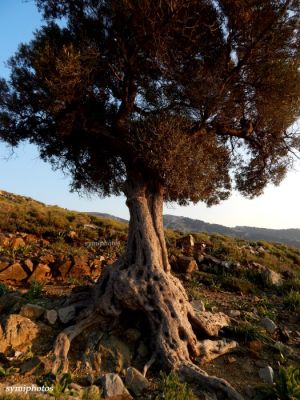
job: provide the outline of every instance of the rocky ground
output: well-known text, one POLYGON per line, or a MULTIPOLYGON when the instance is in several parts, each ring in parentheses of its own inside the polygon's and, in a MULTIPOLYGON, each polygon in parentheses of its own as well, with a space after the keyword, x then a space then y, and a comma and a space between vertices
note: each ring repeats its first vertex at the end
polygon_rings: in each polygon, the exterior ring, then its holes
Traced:
MULTIPOLYGON (((159 373, 159 366, 154 366, 145 379, 140 372, 151 356, 148 340, 147 322, 141 316, 125 314, 118 325, 105 332, 94 326, 75 339, 70 354, 70 374, 58 379, 50 373, 53 360, 52 348, 57 334, 80 317, 84 303, 91 295, 94 283, 102 273, 121 253, 126 241, 126 228, 122 224, 75 214, 59 208, 60 222, 40 224, 37 216, 46 212, 43 205, 4 192, 2 208, 9 204, 9 219, 11 225, 4 226, 2 221, 0 239, 0 400, 19 395, 24 399, 26 388, 51 387, 51 397, 59 398, 114 399, 217 399, 216 394, 206 392, 190 383, 188 387, 181 384, 176 376, 167 376, 159 373), (21 219, 19 209, 29 202, 31 211, 31 221, 21 219)), ((226 379, 248 399, 299 399, 300 378, 293 376, 289 388, 280 387, 278 376, 284 372, 291 373, 300 366, 300 251, 283 245, 264 242, 249 242, 217 235, 197 234, 182 238, 180 232, 167 231, 167 238, 172 270, 182 281, 200 318, 211 321, 206 333, 211 339, 204 342, 203 357, 197 361, 207 373, 226 379), (232 343, 236 341, 229 353, 223 354, 216 344, 232 343), (270 391, 262 395, 261 385, 270 391)), ((51 210, 53 220, 56 210, 51 210)))

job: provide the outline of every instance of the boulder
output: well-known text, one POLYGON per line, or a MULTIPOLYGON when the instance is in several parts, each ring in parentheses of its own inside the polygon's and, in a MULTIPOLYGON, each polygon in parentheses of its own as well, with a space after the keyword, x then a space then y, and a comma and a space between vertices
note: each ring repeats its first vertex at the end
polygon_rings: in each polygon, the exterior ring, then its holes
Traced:
POLYGON ((26 304, 21 307, 20 315, 21 315, 34 321, 41 317, 45 310, 44 308, 38 305, 32 304, 26 304))
POLYGON ((10 280, 15 281, 21 281, 27 278, 27 274, 19 263, 14 263, 5 269, 0 272, 0 281, 10 280))
POLYGON ((103 393, 105 397, 110 398, 108 397, 119 396, 126 396, 130 399, 132 399, 122 380, 118 374, 112 373, 108 373, 103 375, 100 379, 102 388, 103 388, 103 393))
POLYGON ((198 312, 196 315, 199 322, 202 330, 203 330, 203 332, 209 336, 218 336, 219 331, 224 327, 228 326, 230 322, 230 318, 228 316, 221 312, 213 314, 213 313, 206 311, 201 311, 203 312, 198 312))
POLYGON ((193 247, 194 247, 195 241, 193 236, 192 235, 189 235, 185 236, 176 240, 176 247, 179 248, 185 249, 189 249, 193 247))
POLYGON ((176 261, 173 266, 173 269, 177 272, 179 273, 190 274, 196 270, 198 268, 196 260, 192 257, 181 255, 177 257, 176 261))
POLYGON ((141 372, 140 372, 136 369, 132 367, 128 367, 126 371, 125 382, 126 386, 133 394, 137 396, 141 396, 144 391, 148 388, 149 384, 148 379, 143 376, 141 372))
POLYGON ((51 271, 50 267, 46 264, 39 263, 28 280, 30 282, 34 281, 41 282, 47 281, 51 276, 51 271))
POLYGON ((20 315, 10 314, 4 323, 4 327, 0 329, 0 352, 5 352, 7 348, 11 347, 20 351, 25 350, 29 347, 38 334, 38 328, 36 324, 29 319, 20 315))
POLYGON ((72 305, 64 307, 63 307, 58 310, 58 314, 59 318, 62 323, 68 323, 74 319, 76 315, 76 310, 74 306, 72 305))

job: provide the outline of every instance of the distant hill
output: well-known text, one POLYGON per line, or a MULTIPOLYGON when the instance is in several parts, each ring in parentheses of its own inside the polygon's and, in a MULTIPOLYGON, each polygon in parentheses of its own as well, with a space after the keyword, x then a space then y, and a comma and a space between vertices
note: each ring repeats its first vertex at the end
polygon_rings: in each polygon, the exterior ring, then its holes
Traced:
POLYGON ((218 233, 223 235, 227 235, 248 240, 263 240, 282 243, 300 248, 300 229, 272 229, 243 226, 237 226, 233 228, 220 225, 207 223, 203 221, 180 216, 164 215, 164 226, 167 228, 177 230, 184 232, 197 232, 218 233))
MULTIPOLYGON (((235 237, 251 241, 263 240, 273 242, 277 242, 300 248, 300 229, 272 229, 243 226, 237 226, 232 228, 217 224, 208 223, 201 220, 193 219, 187 217, 170 215, 164 215, 164 224, 165 228, 171 229, 183 232, 199 232, 216 233, 235 237)), ((94 212, 90 212, 87 214, 99 217, 113 219, 124 223, 128 223, 127 220, 109 214, 94 212)))

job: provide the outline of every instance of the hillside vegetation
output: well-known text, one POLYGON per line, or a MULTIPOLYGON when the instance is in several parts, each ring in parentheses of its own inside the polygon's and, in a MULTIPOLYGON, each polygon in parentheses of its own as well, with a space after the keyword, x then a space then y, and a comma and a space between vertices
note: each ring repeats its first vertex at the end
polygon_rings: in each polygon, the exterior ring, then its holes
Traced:
MULTIPOLYGON (((170 261, 173 271, 182 281, 194 307, 217 316, 222 312, 230 323, 211 335, 213 340, 235 340, 240 345, 227 354, 200 365, 210 374, 225 378, 243 393, 245 399, 297 399, 300 382, 298 366, 300 362, 300 249, 265 241, 249 241, 218 234, 196 232, 182 240, 182 232, 166 230, 166 235, 170 261), (263 377, 261 370, 272 369, 275 378, 273 385, 263 377)), ((51 363, 50 353, 56 335, 62 328, 72 324, 81 306, 75 306, 71 315, 63 313, 70 308, 69 298, 73 296, 82 301, 90 296, 89 291, 101 274, 124 250, 127 237, 127 224, 121 221, 67 210, 56 206, 48 206, 32 199, 0 191, 0 400, 10 398, 1 396, 1 391, 8 383, 45 382, 51 363), (5 347, 5 331, 10 321, 18 321, 23 315, 33 320, 31 331, 38 330, 39 335, 29 347, 5 347)), ((141 370, 145 362, 149 360, 150 350, 147 346, 147 330, 131 316, 126 316, 120 327, 112 327, 110 332, 100 332, 102 367, 107 372, 116 372, 124 379, 123 372, 130 354, 132 365, 141 370)), ((83 365, 89 354, 86 348, 96 333, 87 332, 77 341, 76 350, 71 355, 71 374, 65 387, 57 380, 53 384, 57 393, 56 398, 64 398, 77 390, 86 392, 90 389, 95 371, 85 369, 83 365)), ((183 387, 176 376, 160 374, 154 367, 150 372, 148 389, 142 396, 132 396, 136 399, 172 399, 185 400, 209 398, 199 394, 199 389, 192 384, 183 387)))

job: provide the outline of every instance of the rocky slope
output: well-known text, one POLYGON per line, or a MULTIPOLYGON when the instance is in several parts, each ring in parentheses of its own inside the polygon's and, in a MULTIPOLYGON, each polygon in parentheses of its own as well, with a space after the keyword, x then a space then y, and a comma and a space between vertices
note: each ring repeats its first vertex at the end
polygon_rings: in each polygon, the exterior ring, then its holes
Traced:
MULTIPOLYGON (((162 399, 183 400, 220 398, 217 393, 211 393, 190 383, 189 388, 183 387, 176 377, 159 375, 159 366, 154 366, 145 380, 139 372, 151 356, 146 322, 134 315, 124 315, 119 325, 103 331, 100 326, 86 331, 75 342, 70 357, 70 375, 60 378, 50 375, 52 359, 51 349, 57 334, 80 318, 84 303, 89 299, 94 282, 123 250, 127 238, 126 223, 73 212, 55 207, 48 207, 33 200, 3 192, 0 196, 1 209, 0 258, 0 399, 7 399, 7 386, 15 395, 17 387, 51 387, 56 398, 71 398, 100 399, 100 390, 104 399, 162 399)), ((166 231, 170 260, 173 272, 181 278, 199 318, 212 321, 207 333, 210 339, 203 344, 204 357, 196 361, 210 374, 225 378, 242 393, 245 399, 265 398, 293 399, 287 393, 273 396, 280 368, 289 373, 300 363, 300 250, 262 241, 246 241, 217 234, 199 233, 184 237, 177 232, 166 231), (222 354, 225 343, 231 343, 230 353, 222 354), (259 386, 265 382, 269 391, 264 396, 259 386)))

